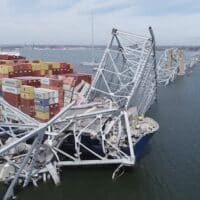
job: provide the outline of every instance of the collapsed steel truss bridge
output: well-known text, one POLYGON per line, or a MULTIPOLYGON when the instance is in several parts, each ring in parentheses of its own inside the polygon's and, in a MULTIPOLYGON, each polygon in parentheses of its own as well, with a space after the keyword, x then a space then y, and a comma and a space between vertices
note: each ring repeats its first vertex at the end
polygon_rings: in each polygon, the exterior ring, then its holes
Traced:
POLYGON ((68 106, 63 108, 56 116, 46 123, 41 123, 23 113, 0 98, 0 180, 9 184, 4 200, 9 199, 14 196, 15 185, 20 184, 24 187, 31 183, 37 185, 40 179, 46 180, 47 175, 50 175, 56 184, 60 183, 59 168, 65 166, 80 165, 117 164, 127 166, 132 166, 136 163, 135 145, 144 137, 151 134, 157 130, 159 126, 152 118, 143 117, 156 98, 157 82, 156 57, 155 54, 155 40, 151 27, 149 37, 140 36, 115 29, 112 30, 111 38, 102 58, 91 86, 87 91, 83 91, 84 97, 81 102, 76 102, 72 101, 68 106))

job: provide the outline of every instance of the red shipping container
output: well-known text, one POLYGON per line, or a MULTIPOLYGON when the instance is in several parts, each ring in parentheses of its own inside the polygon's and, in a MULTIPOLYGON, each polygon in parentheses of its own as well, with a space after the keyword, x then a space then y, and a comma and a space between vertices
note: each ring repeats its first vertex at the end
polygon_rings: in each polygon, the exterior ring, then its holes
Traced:
POLYGON ((63 81, 62 80, 54 79, 50 79, 50 86, 53 87, 61 87, 62 89, 63 85, 63 81))
POLYGON ((39 76, 43 77, 47 75, 48 70, 47 69, 43 75, 43 72, 41 70, 37 70, 37 71, 32 72, 32 76, 39 76))
POLYGON ((32 65, 28 63, 18 63, 13 65, 14 71, 25 70, 32 70, 32 65))
POLYGON ((36 116, 35 115, 35 106, 34 99, 30 100, 21 98, 20 106, 20 110, 25 113, 32 117, 36 116))
POLYGON ((3 97, 9 104, 13 105, 13 106, 18 108, 20 105, 20 95, 18 95, 6 92, 3 92, 3 97))
POLYGON ((0 78, 10 78, 10 76, 6 74, 7 75, 3 74, 0 74, 0 78))
POLYGON ((14 74, 13 72, 12 77, 19 77, 28 76, 32 76, 32 70, 17 70, 19 71, 14 71, 14 74))
POLYGON ((12 60, 21 59, 25 59, 25 58, 21 56, 7 55, 0 55, 0 59, 3 60, 12 60))
POLYGON ((36 78, 38 77, 28 76, 26 77, 19 77, 15 78, 21 80, 22 84, 23 85, 27 85, 32 86, 37 88, 42 86, 41 85, 40 77, 36 78))
POLYGON ((52 74, 54 75, 58 75, 58 69, 52 69, 52 74))
POLYGON ((28 106, 32 107, 30 106, 35 106, 34 99, 28 100, 30 99, 25 99, 21 98, 21 106, 26 107, 30 107, 28 106))
POLYGON ((20 110, 26 114, 32 117, 36 116, 35 115, 34 105, 33 107, 30 107, 20 106, 20 110))
POLYGON ((78 85, 83 80, 90 84, 91 84, 92 80, 92 75, 84 74, 80 74, 75 73, 71 74, 67 74, 60 76, 58 76, 59 81, 60 80, 63 80, 63 83, 66 84, 71 84, 72 87, 74 87, 78 85), (68 79, 69 78, 71 79, 68 79))

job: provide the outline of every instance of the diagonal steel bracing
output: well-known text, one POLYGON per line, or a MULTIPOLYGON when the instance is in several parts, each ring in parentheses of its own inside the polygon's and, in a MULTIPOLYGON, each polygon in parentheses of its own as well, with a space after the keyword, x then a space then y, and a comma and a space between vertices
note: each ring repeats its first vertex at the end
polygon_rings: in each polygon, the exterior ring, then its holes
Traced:
POLYGON ((52 119, 46 123, 41 123, 23 113, 0 98, 0 158, 3 162, 0 166, 0 180, 11 183, 3 199, 6 200, 13 197, 16 184, 21 183, 24 187, 32 182, 35 186, 42 178, 44 182, 49 174, 56 184, 60 182, 59 173, 60 167, 78 165, 120 164, 118 166, 134 166, 136 159, 134 147, 144 136, 152 133, 158 129, 159 125, 152 119, 148 118, 138 117, 138 114, 144 114, 154 101, 157 87, 156 72, 155 47, 155 40, 151 28, 149 37, 144 37, 113 29, 110 40, 101 61, 91 87, 84 100, 75 105, 75 101, 66 106, 52 119))
POLYGON ((111 39, 106 49, 101 61, 95 77, 90 90, 87 97, 90 100, 98 96, 105 96, 118 104, 119 107, 125 107, 126 109, 133 105, 137 107, 140 114, 144 114, 152 103, 155 98, 156 88, 157 87, 156 72, 155 65, 156 67, 155 54, 155 42, 152 30, 150 28, 150 36, 148 37, 139 36, 114 29, 113 28, 111 39), (139 102, 135 100, 140 98, 140 103, 144 95, 148 96, 153 99, 149 101, 143 101, 143 104, 139 105, 139 102))

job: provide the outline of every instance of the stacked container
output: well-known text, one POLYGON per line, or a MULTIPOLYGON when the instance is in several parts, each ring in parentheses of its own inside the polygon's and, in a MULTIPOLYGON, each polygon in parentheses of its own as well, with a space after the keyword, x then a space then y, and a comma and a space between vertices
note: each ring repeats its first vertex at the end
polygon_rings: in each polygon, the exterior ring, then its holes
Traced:
POLYGON ((67 106, 72 100, 83 102, 85 95, 90 87, 92 76, 87 74, 79 74, 73 73, 73 66, 69 64, 65 63, 49 62, 42 62, 38 60, 29 61, 22 57, 12 56, 6 55, 0 56, 0 93, 7 102, 16 107, 21 109, 25 113, 43 122, 47 121, 57 114, 63 106, 67 106))
POLYGON ((54 74, 55 72, 55 71, 59 70, 60 66, 60 64, 56 62, 47 62, 49 63, 45 63, 49 65, 49 69, 48 74, 50 76, 54 74))
POLYGON ((59 112, 58 95, 58 91, 49 89, 41 88, 36 88, 34 89, 35 93, 35 108, 36 116, 35 114, 36 119, 41 120, 39 121, 45 122, 47 121, 59 112))
POLYGON ((52 63, 52 74, 55 75, 60 75, 64 74, 73 73, 73 66, 67 63, 52 63))
POLYGON ((62 80, 58 80, 58 79, 43 77, 45 78, 41 78, 41 87, 44 88, 55 90, 58 92, 58 101, 59 107, 63 107, 64 103, 64 95, 63 86, 63 82, 62 80))
POLYGON ((9 103, 14 106, 18 108, 20 105, 20 93, 21 81, 16 79, 8 78, 4 78, 2 81, 2 86, 3 98, 9 103))
POLYGON ((16 77, 16 79, 20 80, 22 85, 27 85, 32 86, 36 88, 41 87, 41 77, 36 77, 28 76, 26 77, 16 77))
POLYGON ((12 74, 14 70, 13 67, 14 66, 6 65, 0 65, 0 78, 6 78, 10 77, 10 74, 12 74))
POLYGON ((63 80, 64 98, 64 106, 68 105, 72 100, 74 100, 78 102, 79 100, 83 100, 82 99, 87 92, 91 84, 92 77, 91 75, 83 74, 77 74, 73 73, 75 74, 71 74, 59 75, 58 78, 62 80, 63 80), (82 90, 82 94, 81 92, 82 90))
POLYGON ((64 74, 73 73, 73 66, 69 64, 65 63, 44 62, 38 61, 38 60, 30 62, 24 58, 23 57, 19 57, 19 58, 3 56, 3 60, 2 61, 0 56, 0 78, 12 78, 16 77, 33 76, 39 76, 41 77, 55 75, 59 75, 64 74), (6 59, 6 58, 10 58, 11 59, 6 59))
POLYGON ((33 75, 32 74, 32 65, 28 63, 16 63, 18 64, 13 64, 12 66, 13 68, 13 72, 11 72, 9 77, 12 77, 10 78, 14 77, 29 76, 33 75))
POLYGON ((22 85, 21 87, 21 91, 20 95, 21 99, 21 103, 20 107, 21 111, 27 114, 32 117, 36 116, 35 115, 35 105, 34 100, 35 96, 34 91, 34 87, 26 85, 22 85))
POLYGON ((14 63, 14 61, 12 60, 0 60, 0 64, 3 65, 9 65, 14 63))
POLYGON ((25 58, 21 56, 9 55, 5 55, 7 54, 3 55, 5 54, 0 54, 0 60, 12 60, 25 59, 25 58))
POLYGON ((75 81, 73 77, 69 77, 64 79, 63 80, 64 97, 64 106, 66 106, 71 102, 74 95, 74 85, 75 85, 74 81, 75 81))
POLYGON ((81 81, 74 89, 72 100, 75 100, 76 102, 77 103, 82 102, 86 99, 85 98, 87 95, 90 88, 91 84, 90 84, 84 80, 81 80, 81 81))
POLYGON ((42 62, 32 62, 32 66, 33 76, 44 76, 48 74, 49 66, 49 64, 42 62))

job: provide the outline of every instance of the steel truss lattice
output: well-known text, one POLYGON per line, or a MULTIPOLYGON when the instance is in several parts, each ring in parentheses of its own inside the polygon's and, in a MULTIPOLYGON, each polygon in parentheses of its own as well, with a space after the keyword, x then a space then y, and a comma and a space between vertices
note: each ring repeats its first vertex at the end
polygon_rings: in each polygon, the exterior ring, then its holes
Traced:
POLYGON ((119 107, 125 107, 126 109, 131 106, 136 106, 140 114, 144 114, 148 109, 152 103, 155 99, 156 95, 155 95, 157 86, 156 77, 156 67, 155 46, 155 42, 153 33, 150 27, 151 37, 146 37, 135 35, 131 33, 124 32, 113 29, 111 39, 106 49, 101 61, 95 77, 90 91, 88 94, 90 101, 93 97, 100 96, 105 96, 117 103, 119 107))
POLYGON ((169 48, 171 49, 166 49, 162 55, 161 56, 158 63, 157 69, 158 79, 158 83, 161 84, 168 85, 169 83, 174 81, 177 75, 184 75, 185 73, 186 68, 186 64, 183 50, 182 50, 175 48, 169 48))
POLYGON ((143 137, 156 131, 160 127, 153 119, 137 116, 145 114, 155 98, 157 84, 156 78, 155 42, 152 30, 150 29, 150 37, 138 36, 113 29, 111 41, 106 49, 91 87, 82 103, 72 102, 47 123, 40 123, 10 105, 0 98, 0 126, 1 130, 0 135, 0 180, 10 184, 4 198, 6 200, 14 196, 14 189, 16 184, 20 184, 24 187, 31 183, 37 185, 39 180, 43 179, 45 181, 49 174, 56 184, 60 183, 59 169, 64 166, 81 165, 116 164, 127 166, 134 166, 136 159, 134 147, 143 137))
POLYGON ((195 66, 195 65, 200 63, 200 54, 197 54, 191 57, 191 58, 187 60, 187 68, 191 68, 195 66))

